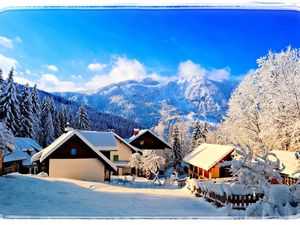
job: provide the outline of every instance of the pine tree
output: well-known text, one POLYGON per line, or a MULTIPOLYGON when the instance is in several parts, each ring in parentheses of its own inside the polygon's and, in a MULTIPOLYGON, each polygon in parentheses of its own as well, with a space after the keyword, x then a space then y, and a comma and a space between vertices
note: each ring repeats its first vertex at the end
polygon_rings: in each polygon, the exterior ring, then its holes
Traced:
POLYGON ((90 123, 89 118, 87 114, 86 107, 85 109, 84 105, 81 105, 79 108, 78 112, 76 114, 75 120, 75 124, 74 124, 76 129, 83 130, 90 130, 90 123))
POLYGON ((32 90, 32 109, 34 121, 33 130, 33 138, 38 142, 40 141, 42 130, 41 132, 40 120, 41 108, 40 97, 37 88, 37 86, 35 85, 32 90))
POLYGON ((44 148, 53 142, 55 138, 54 133, 53 122, 51 110, 51 102, 50 98, 46 97, 43 100, 43 102, 41 112, 41 132, 42 130, 41 134, 40 138, 41 138, 39 142, 41 143, 44 148))
POLYGON ((32 99, 30 91, 29 86, 30 85, 26 84, 25 88, 21 96, 20 111, 20 129, 18 133, 18 136, 23 137, 28 137, 32 138, 33 136, 33 128, 34 122, 32 106, 32 99))
POLYGON ((43 132, 44 133, 44 137, 43 146, 45 146, 45 147, 51 144, 55 139, 54 135, 54 131, 53 124, 52 115, 50 111, 48 111, 45 115, 45 120, 43 132))
POLYGON ((202 134, 200 133, 202 133, 201 130, 200 122, 198 121, 197 121, 194 127, 192 138, 191 145, 191 151, 193 151, 198 145, 198 141, 200 138, 202 134))
POLYGON ((14 142, 13 135, 9 129, 7 127, 5 123, 1 122, 0 123, 0 154, 2 157, 6 155, 10 152, 14 150, 14 142))
POLYGON ((67 113, 65 105, 62 105, 60 109, 59 116, 60 125, 60 129, 61 133, 64 133, 65 132, 65 128, 67 127, 68 120, 67 122, 67 113))
POLYGON ((172 142, 173 158, 174 166, 180 164, 182 159, 181 147, 180 140, 180 135, 179 130, 177 126, 175 126, 173 132, 172 138, 172 142))
POLYGON ((17 134, 19 128, 20 118, 19 120, 20 113, 19 104, 18 97, 17 99, 18 94, 16 90, 16 86, 14 82, 13 75, 14 77, 14 72, 13 68, 12 68, 8 75, 7 82, 4 84, 2 92, 0 94, 0 120, 4 120, 6 123, 8 129, 15 135, 17 134))
POLYGON ((72 127, 74 125, 73 116, 73 112, 71 108, 68 113, 67 120, 69 126, 72 127))
POLYGON ((0 69, 0 92, 2 89, 2 87, 4 83, 3 74, 3 72, 1 68, 0 69))
POLYGON ((61 123, 59 115, 59 112, 56 110, 55 110, 53 118, 54 133, 54 137, 57 138, 63 134, 62 130, 61 129, 61 123))
POLYGON ((41 110, 41 106, 39 92, 38 94, 37 86, 35 85, 32 90, 32 96, 33 114, 35 115, 39 115, 41 110))

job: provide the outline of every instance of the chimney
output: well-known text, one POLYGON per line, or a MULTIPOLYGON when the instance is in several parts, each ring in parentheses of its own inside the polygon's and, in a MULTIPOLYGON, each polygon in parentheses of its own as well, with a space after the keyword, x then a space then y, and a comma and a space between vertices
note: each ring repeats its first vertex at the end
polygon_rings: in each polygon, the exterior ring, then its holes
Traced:
POLYGON ((70 131, 75 130, 73 128, 69 126, 69 122, 68 121, 64 130, 66 134, 69 130, 70 131))
POLYGON ((134 128, 134 136, 137 136, 139 133, 140 129, 138 128, 134 128))

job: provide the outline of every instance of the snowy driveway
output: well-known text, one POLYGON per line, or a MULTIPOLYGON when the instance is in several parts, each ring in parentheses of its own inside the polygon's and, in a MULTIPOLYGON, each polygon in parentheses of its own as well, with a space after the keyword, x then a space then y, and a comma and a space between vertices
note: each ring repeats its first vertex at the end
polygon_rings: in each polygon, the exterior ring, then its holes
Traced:
POLYGON ((176 189, 138 188, 131 188, 115 186, 108 183, 89 182, 70 180, 43 178, 18 175, 9 175, 5 177, 0 177, 0 214, 5 217, 106 217, 126 217, 132 218, 141 217, 145 218, 152 217, 157 217, 161 218, 166 217, 190 217, 194 218, 203 217, 221 217, 225 216, 225 210, 217 208, 213 205, 200 198, 195 198, 182 190, 176 189))

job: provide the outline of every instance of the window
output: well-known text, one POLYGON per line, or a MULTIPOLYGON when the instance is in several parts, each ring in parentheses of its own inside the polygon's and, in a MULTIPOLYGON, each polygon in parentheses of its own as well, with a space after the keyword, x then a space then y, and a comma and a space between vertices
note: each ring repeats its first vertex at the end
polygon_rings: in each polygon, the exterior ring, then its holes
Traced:
POLYGON ((71 156, 76 156, 76 148, 72 148, 71 151, 71 156))
POLYGON ((114 155, 113 157, 113 161, 118 161, 118 155, 114 155))
POLYGON ((140 145, 144 145, 144 140, 141 140, 140 143, 140 145))

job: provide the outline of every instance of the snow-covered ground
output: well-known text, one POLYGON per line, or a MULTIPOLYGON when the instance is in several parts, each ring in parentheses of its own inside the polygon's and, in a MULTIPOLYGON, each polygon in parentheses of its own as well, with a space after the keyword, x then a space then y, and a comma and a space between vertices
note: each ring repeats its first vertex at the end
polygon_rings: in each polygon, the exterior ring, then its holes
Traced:
POLYGON ((0 178, 0 215, 7 218, 22 217, 103 217, 125 217, 133 218, 140 217, 145 218, 152 217, 157 217, 161 218, 168 217, 174 218, 181 217, 197 218, 212 217, 225 217, 227 214, 225 208, 218 208, 201 198, 195 198, 187 192, 172 185, 166 186, 160 188, 155 185, 151 187, 143 185, 143 181, 139 180, 140 184, 135 186, 128 183, 123 185, 122 182, 103 183, 97 182, 80 181, 67 179, 56 179, 45 177, 31 176, 15 174, 11 174, 0 178))

